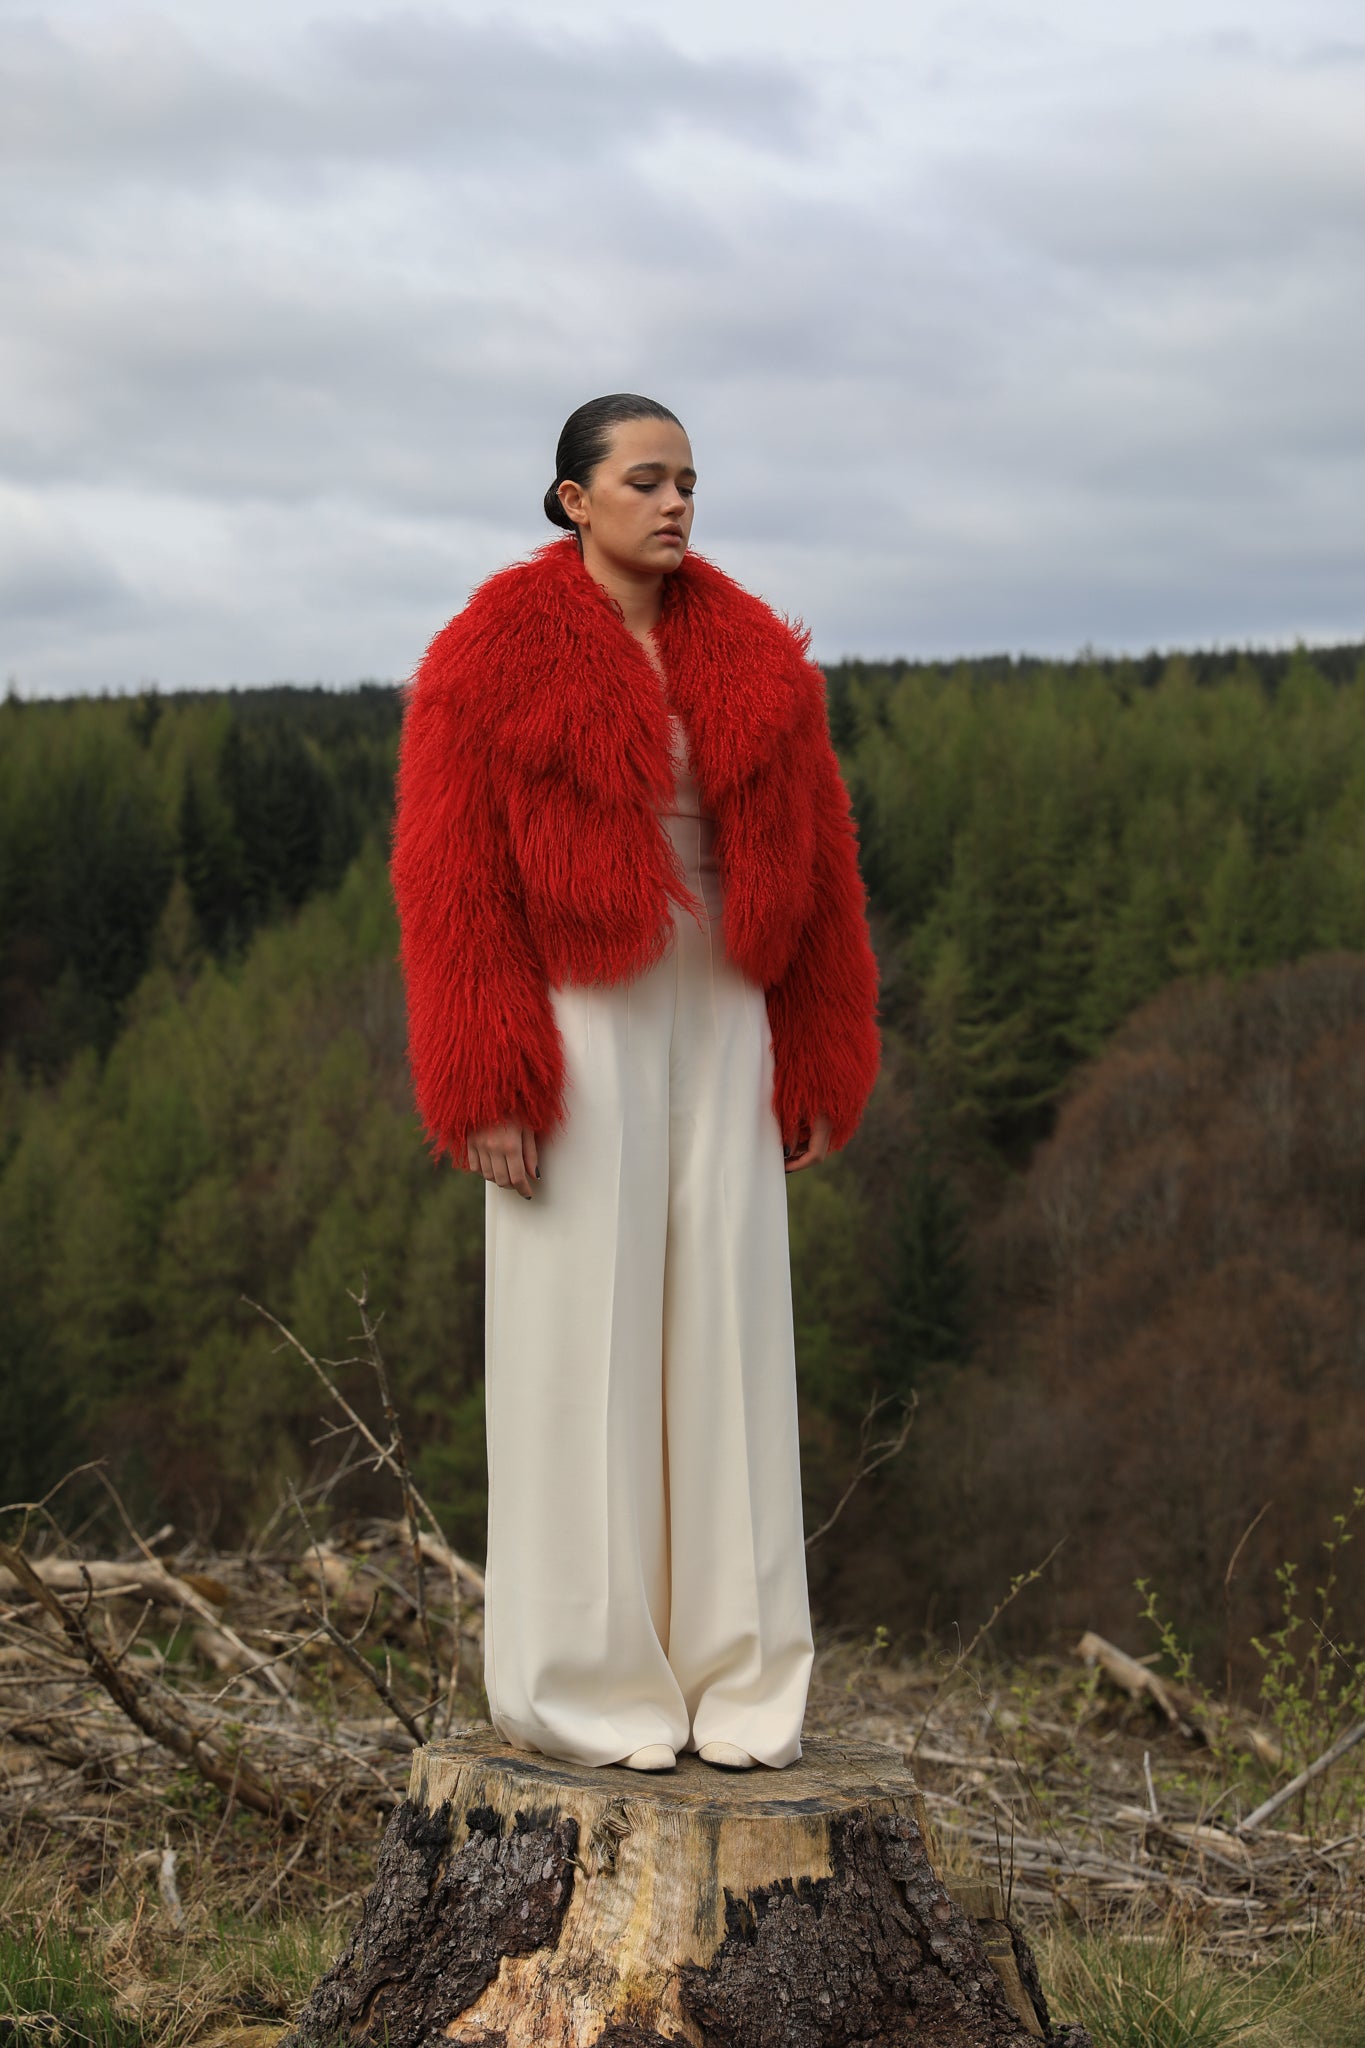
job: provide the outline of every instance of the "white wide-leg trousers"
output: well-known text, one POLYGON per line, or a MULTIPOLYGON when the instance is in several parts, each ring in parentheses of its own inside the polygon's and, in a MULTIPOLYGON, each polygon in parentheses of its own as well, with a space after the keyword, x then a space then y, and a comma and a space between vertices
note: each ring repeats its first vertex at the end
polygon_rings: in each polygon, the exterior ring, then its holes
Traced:
POLYGON ((772 1052, 764 994, 727 960, 719 917, 704 930, 680 911, 669 956, 631 984, 553 990, 568 1065, 568 1126, 542 1146, 535 1199, 488 1185, 486 1375, 490 1488, 484 1673, 494 1726, 510 1744, 591 1765, 609 1764, 654 1741, 682 1749, 725 1738, 771 1767, 797 1760, 812 1657, 802 1525, 785 1178, 781 1137, 771 1106, 772 1052))

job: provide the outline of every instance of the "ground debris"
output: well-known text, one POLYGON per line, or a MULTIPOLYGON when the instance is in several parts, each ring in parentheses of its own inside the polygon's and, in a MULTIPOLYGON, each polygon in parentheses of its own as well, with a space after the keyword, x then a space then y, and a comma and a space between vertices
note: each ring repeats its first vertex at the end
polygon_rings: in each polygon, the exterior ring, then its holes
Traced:
MULTIPOLYGON (((61 1930, 103 1982, 129 2040, 254 2048, 280 2037, 337 1956, 374 1877, 380 1836, 406 1788, 413 1739, 357 1665, 366 1662, 410 1719, 434 1737, 482 1718, 482 1605, 473 1568, 428 1571, 427 1625, 455 1682, 432 1701, 410 1530, 400 1521, 331 1526, 324 1541, 225 1554, 190 1548, 160 1557, 158 1568, 196 1595, 183 1607, 148 1595, 154 1574, 51 1573, 48 1582, 116 1668, 173 1696, 183 1716, 280 1796, 276 1816, 248 1811, 230 1779, 216 1786, 122 1712, 52 1611, 14 1582, 0 1596, 0 1931, 61 1930), (345 1657, 317 1624, 323 1614, 356 1652, 345 1657)), ((1248 1970, 1323 1933, 1358 1941, 1365 1928, 1365 1743, 1250 1834, 1237 1826, 1293 1775, 1247 1742, 1219 1744, 1227 1716, 1207 1715, 1209 1736, 1194 1742, 1147 1691, 1133 1699, 1073 1657, 945 1667, 930 1656, 896 1659, 879 1636, 870 1647, 827 1637, 817 1654, 807 1732, 894 1745, 913 1767, 928 1811, 935 1863, 956 1876, 993 1885, 1031 1941, 1048 1930, 1181 1927, 1202 1952, 1248 1970)), ((59 1983, 36 1987, 23 2011, 60 2014, 69 2009, 59 1983)), ((576 1852, 591 1869, 611 1847, 598 1841, 576 1852)))
POLYGON ((1176 1919, 1202 1948, 1233 1960, 1257 1961, 1304 1935, 1365 1932, 1365 1770, 1358 1765, 1336 1785, 1331 1805, 1299 1831, 1269 1826, 1241 1836, 1236 1824, 1276 1783, 1276 1744, 1248 1740, 1246 1716, 1229 1715, 1214 1702, 1200 1707, 1201 1728, 1230 1730, 1224 1747, 1202 1736, 1197 1745, 1151 1692, 1138 1699, 1098 1690, 1092 1675, 1068 1660, 1042 1658, 960 1672, 946 1685, 930 1659, 893 1665, 881 1651, 844 1644, 826 1646, 817 1662, 807 1723, 811 1732, 842 1733, 895 1744, 917 1773, 943 1866, 995 1881, 1022 1923, 1036 1931, 1061 1919, 1074 1926, 1169 1927, 1176 1919))

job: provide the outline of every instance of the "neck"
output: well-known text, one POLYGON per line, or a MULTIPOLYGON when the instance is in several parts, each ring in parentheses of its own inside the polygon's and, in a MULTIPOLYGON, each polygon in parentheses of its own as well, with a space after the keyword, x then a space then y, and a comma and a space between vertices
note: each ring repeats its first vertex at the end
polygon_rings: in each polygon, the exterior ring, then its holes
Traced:
POLYGON ((583 560, 589 574, 617 603, 632 634, 643 640, 658 623, 662 610, 663 574, 655 571, 633 572, 603 558, 589 535, 583 535, 583 560))

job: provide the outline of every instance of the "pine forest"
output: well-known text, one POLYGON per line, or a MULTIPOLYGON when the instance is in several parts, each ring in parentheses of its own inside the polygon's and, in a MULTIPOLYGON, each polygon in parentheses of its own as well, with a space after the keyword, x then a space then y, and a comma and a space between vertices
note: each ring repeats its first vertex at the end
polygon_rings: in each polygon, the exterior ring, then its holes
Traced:
MULTIPOLYGON (((843 1154, 789 1182, 808 1529, 838 1516, 811 1556, 812 1597, 826 1627, 920 1643, 975 1626, 1023 1570, 1044 1566, 999 1621, 999 1641, 1021 1654, 1067 1644, 1082 1628, 1131 1637, 1142 1585, 1169 1610, 1207 1678, 1233 1678, 1282 1612, 1285 1559, 1311 1560, 1365 1467, 1365 649, 1113 659, 844 664, 828 670, 830 723, 853 797, 882 973, 883 1072, 864 1126, 843 1154), (841 1503, 872 1438, 905 1417, 906 1442, 841 1503)), ((324 1464, 317 1386, 253 1303, 268 1309, 319 1354, 345 1354, 362 1288, 380 1326, 417 1480, 463 1554, 483 1554, 482 1181, 431 1160, 411 1109, 386 848, 401 696, 375 684, 343 693, 291 688, 0 704, 0 1499, 32 1499, 85 1458, 104 1457, 132 1511, 221 1546, 245 1540, 324 1464)), ((1342 1627, 1365 1631, 1360 1584, 1342 1627)))

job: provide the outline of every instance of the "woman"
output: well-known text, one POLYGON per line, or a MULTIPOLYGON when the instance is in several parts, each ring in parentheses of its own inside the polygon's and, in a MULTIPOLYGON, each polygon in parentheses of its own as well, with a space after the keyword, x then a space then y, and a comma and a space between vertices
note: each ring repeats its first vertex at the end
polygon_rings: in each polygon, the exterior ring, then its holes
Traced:
POLYGON ((876 980, 848 803, 829 738, 822 674, 806 659, 806 639, 704 560, 688 555, 695 478, 688 440, 674 414, 653 401, 620 393, 582 406, 565 425, 545 511, 569 535, 487 580, 432 643, 411 685, 401 745, 394 855, 416 1098, 434 1145, 487 1180, 486 1366, 489 1473, 485 1675, 493 1725, 512 1745, 591 1765, 670 1769, 684 1746, 725 1768, 796 1760, 813 1651, 804 1567, 784 1169, 802 1171, 852 1135, 877 1072, 876 980))

